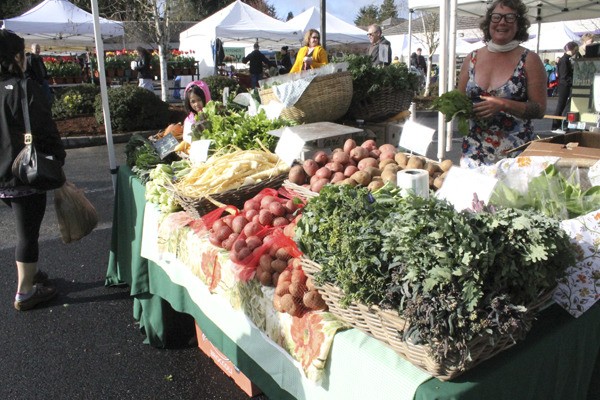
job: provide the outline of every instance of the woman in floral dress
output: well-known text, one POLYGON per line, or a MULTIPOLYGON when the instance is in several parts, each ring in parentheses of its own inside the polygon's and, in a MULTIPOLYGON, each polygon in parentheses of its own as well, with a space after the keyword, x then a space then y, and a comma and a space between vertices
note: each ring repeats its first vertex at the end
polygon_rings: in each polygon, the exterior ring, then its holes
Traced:
POLYGON ((546 109, 546 73, 542 62, 538 55, 521 46, 520 43, 528 39, 528 29, 530 24, 527 18, 527 7, 519 0, 496 0, 487 11, 485 18, 481 25, 486 46, 471 53, 465 60, 459 76, 458 89, 465 92, 473 101, 473 116, 470 123, 470 133, 463 139, 461 166, 474 167, 484 164, 494 164, 499 160, 516 154, 507 151, 533 140, 532 118, 542 118, 546 109))

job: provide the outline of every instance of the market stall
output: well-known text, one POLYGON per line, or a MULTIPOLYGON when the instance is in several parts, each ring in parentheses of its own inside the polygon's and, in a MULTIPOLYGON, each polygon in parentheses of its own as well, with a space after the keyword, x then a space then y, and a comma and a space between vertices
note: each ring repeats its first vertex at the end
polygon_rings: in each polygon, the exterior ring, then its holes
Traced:
POLYGON ((136 302, 136 314, 153 346, 164 346, 173 316, 165 311, 164 300, 177 311, 192 315, 208 338, 270 398, 339 398, 377 394, 383 398, 403 398, 399 388, 409 389, 417 383, 414 393, 416 399, 440 398, 481 399, 509 398, 520 392, 524 398, 594 398, 600 389, 594 377, 600 373, 600 350, 596 338, 600 333, 600 308, 596 305, 576 320, 555 304, 543 311, 525 340, 450 382, 431 379, 381 343, 356 329, 344 330, 337 333, 326 363, 323 382, 318 385, 306 377, 301 366, 262 332, 241 312, 235 309, 219 295, 210 293, 207 286, 186 266, 174 260, 149 260, 141 256, 144 236, 158 229, 143 224, 157 221, 156 211, 150 208, 150 215, 145 215, 144 187, 126 166, 119 169, 111 254, 107 278, 109 284, 125 282, 131 286, 136 302), (231 332, 231 325, 244 326, 244 332, 231 332), (260 353, 269 355, 266 360, 260 353))

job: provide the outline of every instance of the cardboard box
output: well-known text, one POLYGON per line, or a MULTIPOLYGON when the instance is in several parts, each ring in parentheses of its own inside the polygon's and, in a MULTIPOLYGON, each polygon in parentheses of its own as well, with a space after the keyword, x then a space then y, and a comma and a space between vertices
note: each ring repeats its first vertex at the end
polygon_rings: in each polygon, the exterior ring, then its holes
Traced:
POLYGON ((574 159, 600 160, 600 134, 589 132, 573 132, 531 142, 514 150, 524 148, 521 156, 555 156, 563 158, 574 159))
POLYGON ((198 343, 198 347, 218 365, 225 374, 233 379, 234 381, 248 396, 253 397, 263 393, 260 389, 250 381, 250 379, 244 374, 219 350, 208 340, 197 324, 196 325, 196 330, 198 343))

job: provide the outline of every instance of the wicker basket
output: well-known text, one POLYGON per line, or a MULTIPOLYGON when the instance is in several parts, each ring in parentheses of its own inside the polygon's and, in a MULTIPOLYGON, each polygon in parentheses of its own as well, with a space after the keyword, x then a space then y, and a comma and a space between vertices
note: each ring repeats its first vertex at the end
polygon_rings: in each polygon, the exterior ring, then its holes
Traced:
MULTIPOLYGON (((287 178, 288 174, 287 172, 262 181, 255 184, 242 186, 242 187, 215 194, 210 196, 215 201, 228 205, 232 205, 238 208, 243 208, 244 202, 253 197, 266 188, 271 188, 276 189, 282 186, 283 181, 287 178)), ((217 208, 217 205, 207 198, 193 198, 183 195, 173 188, 170 192, 174 198, 192 218, 197 219, 209 212, 217 208)))
POLYGON ((408 110, 414 97, 414 92, 407 90, 398 90, 387 87, 379 90, 377 92, 366 97, 360 101, 352 105, 349 112, 354 119, 362 119, 371 122, 380 122, 396 115, 402 111, 408 110))
POLYGON ((310 190, 309 188, 299 185, 293 183, 287 179, 283 183, 283 187, 289 191, 292 195, 296 196, 305 201, 307 201, 314 197, 318 196, 318 193, 310 190))
MULTIPOLYGON (((429 354, 429 347, 425 345, 416 345, 403 340, 401 333, 408 327, 407 322, 394 311, 381 309, 376 306, 368 306, 353 302, 347 307, 342 306, 340 302, 344 292, 339 288, 329 284, 316 287, 325 301, 331 313, 356 328, 383 342, 414 365, 443 381, 451 380, 476 365, 513 346, 516 340, 520 340, 524 338, 528 329, 520 332, 520 336, 503 336, 493 341, 487 336, 479 336, 468 343, 471 358, 466 364, 464 369, 458 369, 459 361, 458 354, 450 354, 441 362, 434 360, 429 354)), ((305 274, 314 281, 315 274, 321 270, 321 265, 303 257, 300 261, 305 274)), ((550 299, 554 290, 549 290, 539 297, 535 304, 529 305, 528 312, 531 317, 550 299)))
MULTIPOLYGON (((349 108, 353 96, 352 74, 348 71, 316 76, 303 93, 297 102, 293 106, 283 109, 281 116, 284 118, 296 121, 299 123, 330 122, 336 121, 345 115, 349 108)), ((272 89, 259 90, 262 105, 267 104, 273 101, 279 102, 272 89)))

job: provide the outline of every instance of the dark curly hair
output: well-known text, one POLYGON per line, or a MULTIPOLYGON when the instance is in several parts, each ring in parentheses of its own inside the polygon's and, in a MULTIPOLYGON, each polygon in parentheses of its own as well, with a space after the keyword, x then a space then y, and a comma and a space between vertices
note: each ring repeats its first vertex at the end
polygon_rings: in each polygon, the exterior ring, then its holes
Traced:
POLYGON ((22 59, 24 59, 24 39, 11 31, 0 29, 0 76, 15 76, 21 78, 23 77, 23 72, 20 65, 15 58, 17 54, 20 54, 22 59))
POLYGON ((514 39, 523 42, 529 40, 529 35, 528 30, 531 24, 527 17, 528 7, 520 0, 495 0, 487 10, 483 20, 480 25, 480 28, 484 35, 484 42, 488 43, 492 39, 489 30, 491 19, 491 15, 496 7, 501 4, 505 7, 515 10, 518 16, 516 21, 517 27, 517 31, 514 39))

